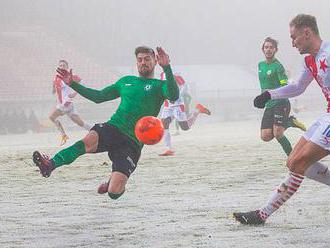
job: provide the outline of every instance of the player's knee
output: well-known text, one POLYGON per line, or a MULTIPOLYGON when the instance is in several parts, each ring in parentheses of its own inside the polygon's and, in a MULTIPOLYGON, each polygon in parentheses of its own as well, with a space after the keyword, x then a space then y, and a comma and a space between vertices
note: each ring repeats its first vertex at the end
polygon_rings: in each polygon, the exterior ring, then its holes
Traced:
POLYGON ((292 158, 288 158, 287 165, 288 169, 293 172, 299 174, 303 175, 304 173, 305 164, 308 159, 304 156, 296 156, 292 158))
POLYGON ((81 127, 84 127, 84 123, 82 122, 76 122, 77 125, 81 127))
POLYGON ((186 131, 190 129, 188 125, 182 125, 184 126, 180 126, 183 131, 186 131))
POLYGON ((164 129, 169 129, 169 123, 163 123, 164 129))
POLYGON ((273 134, 276 139, 281 139, 283 136, 283 131, 276 130, 275 132, 275 129, 273 134))
POLYGON ((262 134, 261 137, 262 140, 266 142, 270 141, 275 137, 273 135, 267 134, 262 134))

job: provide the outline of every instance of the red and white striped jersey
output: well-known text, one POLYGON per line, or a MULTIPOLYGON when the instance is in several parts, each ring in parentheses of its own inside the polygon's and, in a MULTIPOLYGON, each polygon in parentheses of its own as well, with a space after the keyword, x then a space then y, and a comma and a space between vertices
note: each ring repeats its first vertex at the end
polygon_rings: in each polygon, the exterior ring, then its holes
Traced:
POLYGON ((327 108, 327 112, 330 112, 330 42, 322 42, 320 49, 316 55, 316 56, 309 55, 304 58, 304 64, 303 69, 297 81, 296 82, 275 90, 269 90, 272 99, 289 98, 297 96, 303 93, 309 84, 315 79, 318 84, 321 88, 324 95, 328 103, 327 108))
POLYGON ((73 90, 58 77, 58 75, 57 74, 54 78, 53 83, 54 83, 55 91, 57 96, 57 100, 58 104, 65 105, 72 102, 74 100, 70 97, 69 96, 72 92, 73 94, 73 90))
POLYGON ((305 57, 305 70, 307 75, 305 76, 307 81, 308 80, 312 81, 312 78, 314 78, 321 88, 324 95, 328 103, 327 110, 327 112, 330 112, 330 56, 330 43, 328 42, 322 42, 321 46, 319 51, 315 57, 311 55, 305 57))

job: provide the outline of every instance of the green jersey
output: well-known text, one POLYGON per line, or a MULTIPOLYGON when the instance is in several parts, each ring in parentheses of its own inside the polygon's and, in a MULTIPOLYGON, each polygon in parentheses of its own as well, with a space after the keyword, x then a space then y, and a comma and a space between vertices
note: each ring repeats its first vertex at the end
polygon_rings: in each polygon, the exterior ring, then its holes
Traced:
POLYGON ((81 95, 90 100, 96 103, 100 103, 118 98, 122 98, 120 104, 117 110, 107 122, 107 123, 117 127, 120 131, 128 136, 133 140, 141 147, 143 145, 136 137, 134 131, 136 122, 141 118, 145 116, 157 116, 165 99, 172 101, 176 101, 179 96, 179 89, 175 80, 170 66, 165 66, 164 70, 167 80, 150 79, 142 77, 130 76, 126 76, 121 78, 115 83, 106 87, 101 90, 91 89, 72 81, 71 87, 81 95))
MULTIPOLYGON (((260 85, 262 92, 269 90, 278 88, 287 85, 287 83, 288 79, 283 66, 277 59, 275 59, 270 63, 265 62, 267 61, 263 61, 258 64, 258 74, 260 85)), ((285 102, 289 100, 287 99, 280 99, 278 100, 269 100, 266 104, 265 108, 271 108, 277 105, 285 102)))

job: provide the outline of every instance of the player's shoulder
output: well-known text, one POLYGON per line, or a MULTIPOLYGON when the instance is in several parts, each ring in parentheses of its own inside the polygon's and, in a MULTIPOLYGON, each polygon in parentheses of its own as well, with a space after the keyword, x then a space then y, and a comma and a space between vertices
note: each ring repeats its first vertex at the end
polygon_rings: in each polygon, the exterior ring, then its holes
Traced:
POLYGON ((155 78, 152 80, 156 83, 162 84, 166 82, 166 80, 158 79, 159 78, 155 78))
POLYGON ((282 64, 276 57, 273 61, 274 64, 278 66, 282 66, 282 64))
POLYGON ((266 61, 263 60, 258 63, 258 67, 260 67, 266 64, 266 61))
POLYGON ((116 84, 120 84, 127 83, 134 81, 138 79, 138 77, 131 75, 126 75, 128 76, 124 76, 120 78, 117 80, 116 84))
POLYGON ((60 80, 59 76, 56 74, 55 74, 53 78, 53 82, 57 82, 55 81, 60 80))
POLYGON ((124 76, 119 79, 120 81, 131 80, 135 80, 139 77, 132 75, 126 75, 128 76, 124 76))
POLYGON ((284 68, 283 64, 277 59, 274 59, 273 64, 279 69, 283 70, 284 68))

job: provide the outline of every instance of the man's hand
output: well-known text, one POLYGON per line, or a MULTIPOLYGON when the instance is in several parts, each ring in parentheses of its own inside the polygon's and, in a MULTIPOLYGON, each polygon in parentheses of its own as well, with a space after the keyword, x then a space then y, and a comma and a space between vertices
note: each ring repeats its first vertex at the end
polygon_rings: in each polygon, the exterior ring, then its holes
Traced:
POLYGON ((81 79, 78 75, 73 75, 72 70, 71 68, 70 71, 68 71, 64 69, 57 68, 57 70, 56 70, 58 74, 58 75, 63 81, 64 82, 68 85, 72 85, 71 84, 73 81, 78 83, 82 80, 81 79))
POLYGON ((159 65, 162 67, 168 66, 170 62, 168 54, 166 54, 164 50, 160 47, 156 47, 157 51, 156 57, 159 65))
POLYGON ((256 97, 254 100, 254 106, 257 108, 264 108, 266 103, 271 99, 271 96, 269 92, 267 91, 264 92, 256 97))

